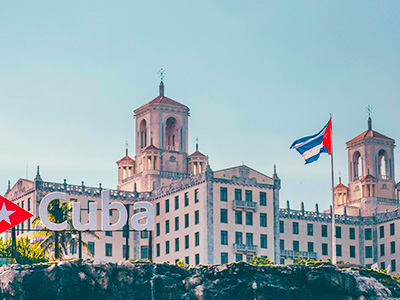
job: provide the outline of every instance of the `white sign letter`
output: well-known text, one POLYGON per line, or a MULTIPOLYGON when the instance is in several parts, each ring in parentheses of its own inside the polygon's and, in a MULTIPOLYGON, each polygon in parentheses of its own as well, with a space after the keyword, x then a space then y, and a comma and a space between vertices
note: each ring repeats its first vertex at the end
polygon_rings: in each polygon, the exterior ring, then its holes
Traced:
POLYGON ((110 203, 109 200, 110 196, 110 192, 109 190, 106 190, 102 191, 102 230, 117 230, 123 227, 126 223, 128 216, 127 217, 127 212, 123 204, 116 202, 110 203), (115 210, 119 211, 119 217, 118 221, 114 224, 110 224, 109 216, 109 212, 111 209, 115 209, 115 210))
POLYGON ((48 209, 48 207, 51 201, 58 199, 62 200, 66 200, 67 196, 66 193, 56 192, 52 193, 50 193, 45 196, 41 201, 39 207, 39 216, 41 221, 44 225, 46 227, 51 230, 57 231, 61 231, 67 229, 67 221, 65 221, 61 223, 54 223, 49 220, 48 209))
POLYGON ((81 203, 79 202, 74 202, 72 205, 72 223, 75 229, 80 230, 96 230, 97 228, 97 203, 94 202, 89 204, 88 210, 89 216, 89 220, 86 224, 82 224, 80 220, 81 214, 81 209, 80 211, 81 203))
POLYGON ((150 230, 150 231, 154 230, 154 205, 149 202, 145 202, 141 201, 143 202, 136 202, 134 205, 134 209, 146 208, 146 212, 140 212, 136 214, 133 215, 131 219, 131 225, 133 229, 139 231, 146 230, 150 230), (147 218, 146 223, 142 224, 140 224, 139 220, 145 218, 147 218))

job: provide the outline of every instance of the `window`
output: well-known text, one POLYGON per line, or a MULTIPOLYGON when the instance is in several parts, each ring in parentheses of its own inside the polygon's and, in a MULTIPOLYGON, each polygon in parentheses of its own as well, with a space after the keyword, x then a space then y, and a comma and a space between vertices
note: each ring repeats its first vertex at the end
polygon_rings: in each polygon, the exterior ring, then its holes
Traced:
POLYGON ((170 231, 170 222, 171 221, 167 220, 165 222, 165 232, 167 235, 170 231))
POLYGON ((228 262, 228 253, 224 252, 222 252, 221 255, 221 264, 227 264, 228 262))
POLYGON ((235 243, 238 244, 243 244, 243 237, 242 232, 235 232, 235 243))
POLYGON ((140 247, 141 259, 148 259, 148 246, 142 246, 140 247))
POLYGON ((263 234, 261 234, 260 237, 260 248, 266 249, 267 247, 267 235, 263 234))
POLYGON ((70 244, 70 254, 72 254, 72 255, 76 253, 76 242, 74 241, 73 240, 70 244))
POLYGON ((156 256, 159 257, 160 256, 161 248, 160 250, 160 245, 158 242, 156 245, 156 256))
POLYGON ((195 263, 197 266, 200 262, 200 255, 199 254, 195 254, 195 263))
POLYGON ((336 226, 336 238, 342 238, 342 234, 341 227, 340 226, 336 226))
POLYGON ((157 216, 160 215, 160 203, 158 203, 160 202, 156 203, 156 214, 157 216))
POLYGON ((156 236, 160 236, 160 223, 157 223, 156 226, 156 236))
POLYGON ((221 187, 220 190, 220 200, 226 202, 227 202, 227 188, 225 187, 221 187))
POLYGON ((242 261, 243 261, 243 255, 238 253, 236 255, 236 260, 237 262, 242 261))
POLYGON ((266 198, 266 193, 264 192, 260 192, 260 206, 265 206, 267 205, 266 198))
POLYGON ((342 255, 342 245, 336 245, 336 256, 341 257, 342 255))
POLYGON ((129 226, 125 225, 124 225, 122 233, 122 237, 125 238, 129 235, 129 226))
POLYGON ((349 230, 349 236, 351 240, 355 240, 355 229, 354 227, 350 227, 349 230))
POLYGON ((195 192, 194 197, 195 195, 194 199, 195 197, 194 201, 195 203, 199 202, 199 189, 195 189, 194 194, 195 192))
POLYGON ((235 224, 242 224, 242 211, 235 211, 235 224))
POLYGON ((365 257, 368 258, 372 258, 372 246, 366 246, 365 249, 365 257))
POLYGON ((127 251, 126 249, 128 249, 128 255, 129 255, 129 246, 128 244, 128 248, 127 247, 127 245, 123 245, 122 250, 122 257, 125 259, 129 258, 129 256, 127 257, 126 253, 127 251))
POLYGON ((189 227, 189 214, 185 214, 185 228, 189 227))
POLYGON ((199 240, 200 240, 199 236, 199 232, 196 232, 195 235, 195 246, 199 246, 199 240))
POLYGON ((168 241, 166 241, 165 246, 165 253, 168 254, 170 253, 170 242, 168 241))
POLYGON ((283 265, 285 264, 285 258, 281 258, 280 260, 280 264, 283 265))
POLYGON ((322 255, 323 255, 327 256, 328 254, 328 244, 326 243, 322 243, 322 255))
POLYGON ((105 246, 105 254, 106 256, 111 257, 112 255, 112 244, 106 243, 105 246))
POLYGON ((179 229, 179 217, 175 217, 175 231, 178 231, 179 229))
POLYGON ((293 234, 297 234, 295 235, 299 234, 299 223, 297 222, 293 222, 292 224, 293 230, 293 234))
POLYGON ((188 249, 189 247, 189 235, 186 235, 185 238, 185 249, 188 249))
POLYGON ((169 211, 169 199, 166 199, 165 202, 165 213, 168 213, 169 211))
POLYGON ((95 255, 95 243, 93 242, 88 242, 88 248, 89 248, 91 253, 94 255, 95 255))
POLYGON ((385 269, 385 262, 381 262, 381 263, 380 266, 381 264, 381 269, 385 269))
POLYGON ((284 233, 284 221, 279 221, 279 229, 280 233, 284 233))
POLYGON ((322 225, 321 228, 321 236, 324 237, 328 237, 328 229, 327 225, 322 225))
POLYGON ((140 237, 143 239, 147 239, 148 237, 148 231, 146 230, 144 230, 140 232, 140 237))
POLYGON ((285 246, 284 248, 284 241, 282 238, 280 241, 280 250, 284 250, 285 246))
POLYGON ((105 237, 106 236, 112 237, 112 231, 106 231, 105 233, 105 237))
POLYGON ((221 245, 228 245, 228 232, 226 231, 221 231, 221 245))
POLYGON ((250 225, 249 226, 253 225, 253 213, 251 212, 246 212, 246 225, 250 225))
POLYGON ((365 240, 372 240, 372 229, 370 228, 365 228, 365 240))
POLYGON ((235 189, 235 200, 242 200, 242 190, 240 189, 235 189))
POLYGON ((179 208, 179 196, 175 196, 175 210, 178 210, 179 208))
POLYGON ((28 198, 27 203, 27 210, 30 211, 31 209, 31 198, 28 198))
POLYGON ((384 238, 384 226, 380 226, 379 229, 379 236, 380 238, 384 238))
POLYGON ((394 258, 392 261, 391 259, 391 263, 390 266, 391 264, 391 268, 390 272, 396 272, 396 261, 394 258))
POLYGON ((293 251, 298 252, 299 252, 299 241, 293 241, 293 251))
POLYGON ((175 252, 178 252, 179 250, 179 238, 175 238, 175 252))
POLYGON ((195 224, 199 224, 199 210, 196 210, 195 213, 195 224))
POLYGON ((220 222, 223 223, 228 223, 227 209, 221 209, 220 212, 220 222))
POLYGON ((251 233, 246 233, 246 245, 253 245, 253 234, 251 233))
POLYGON ((380 256, 384 256, 385 254, 385 244, 381 244, 380 247, 380 256))
POLYGON ((245 201, 252 202, 252 191, 250 190, 246 190, 245 193, 245 201))
POLYGON ((246 262, 249 262, 253 255, 249 254, 247 254, 246 257, 246 262))
POLYGON ((350 246, 350 256, 351 258, 355 258, 356 256, 356 247, 354 246, 350 246))
POLYGON ((396 244, 395 241, 392 241, 390 245, 391 245, 391 254, 394 254, 396 252, 395 247, 396 244))
POLYGON ((188 264, 189 264, 189 256, 186 256, 185 259, 185 263, 188 264))
MULTIPOLYGON (((391 223, 390 226, 390 234, 391 236, 395 235, 395 223, 391 223)), ((29 200, 28 198, 28 202, 29 204, 29 200)))
POLYGON ((267 227, 267 214, 265 213, 260 213, 260 226, 263 227, 267 227))
POLYGON ((189 205, 189 194, 187 191, 184 195, 184 203, 185 207, 189 205))
POLYGON ((310 252, 314 252, 314 243, 312 242, 308 242, 307 245, 307 251, 310 252))
MULTIPOLYGON (((309 236, 313 236, 313 224, 307 224, 307 235, 309 236)), ((313 252, 312 250, 311 252, 313 252)))

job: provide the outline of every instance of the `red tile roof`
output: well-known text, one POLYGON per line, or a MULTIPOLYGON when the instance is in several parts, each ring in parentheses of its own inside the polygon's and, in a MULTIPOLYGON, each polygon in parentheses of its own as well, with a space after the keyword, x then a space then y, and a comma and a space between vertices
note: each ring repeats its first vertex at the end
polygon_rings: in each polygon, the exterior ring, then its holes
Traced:
POLYGON ((177 106, 182 107, 186 107, 186 108, 188 107, 178 102, 167 97, 163 96, 160 95, 149 102, 145 104, 138 108, 138 110, 148 105, 153 104, 164 104, 177 106))
POLYGON ((206 159, 207 156, 198 151, 196 151, 190 155, 188 156, 191 157, 205 157, 206 159))
POLYGON ((347 190, 348 187, 341 183, 337 184, 334 188, 334 189, 341 188, 346 188, 347 190))
POLYGON ((127 155, 121 159, 117 161, 117 165, 118 164, 125 161, 132 162, 134 161, 132 158, 127 155))
POLYGON ((394 141, 394 140, 379 133, 373 130, 367 130, 356 137, 347 142, 348 143, 358 140, 366 138, 370 138, 374 137, 394 141))

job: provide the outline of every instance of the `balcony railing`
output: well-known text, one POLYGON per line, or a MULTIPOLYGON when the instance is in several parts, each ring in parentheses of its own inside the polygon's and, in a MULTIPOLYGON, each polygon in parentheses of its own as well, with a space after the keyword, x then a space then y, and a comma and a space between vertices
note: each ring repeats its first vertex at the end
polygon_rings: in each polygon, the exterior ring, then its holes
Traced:
POLYGON ((297 259, 300 256, 304 258, 308 258, 312 259, 317 260, 317 253, 315 252, 300 251, 288 250, 280 250, 281 254, 280 252, 281 256, 283 256, 297 259))
POLYGON ((173 151, 174 151, 178 152, 179 150, 179 148, 175 146, 170 145, 166 145, 166 150, 173 151))
POLYGON ((233 209, 239 208, 246 209, 250 209, 256 211, 257 211, 257 204, 256 202, 246 201, 238 200, 234 200, 233 203, 233 209))
POLYGON ((235 243, 234 246, 235 253, 236 252, 252 252, 257 254, 258 252, 258 246, 254 245, 246 244, 239 244, 235 243))

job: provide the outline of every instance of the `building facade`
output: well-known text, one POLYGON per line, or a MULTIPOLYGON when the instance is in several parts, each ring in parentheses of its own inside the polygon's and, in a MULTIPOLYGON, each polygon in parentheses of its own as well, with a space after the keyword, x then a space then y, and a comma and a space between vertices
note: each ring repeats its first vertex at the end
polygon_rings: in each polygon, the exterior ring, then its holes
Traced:
MULTIPOLYGON (((175 262, 182 259, 189 264, 217 264, 250 259, 252 255, 267 256, 277 263, 290 264, 300 256, 315 259, 328 259, 331 255, 331 210, 319 212, 318 204, 314 212, 305 211, 303 204, 300 210, 292 210, 288 202, 285 208, 279 208, 279 193, 281 182, 274 167, 273 175, 268 176, 244 165, 216 171, 212 170, 207 156, 200 152, 197 144, 195 153, 188 154, 188 107, 165 96, 163 82, 161 82, 158 96, 134 111, 136 131, 135 157, 129 157, 127 149, 124 157, 117 161, 118 175, 118 187, 110 190, 111 200, 123 203, 128 209, 130 217, 135 211, 134 204, 138 201, 149 201, 154 205, 155 217, 155 231, 132 231, 129 225, 118 231, 96 232, 100 239, 86 236, 83 232, 82 237, 97 258, 109 261, 119 261, 126 258, 135 259, 147 259, 150 255, 155 262, 175 262)), ((397 242, 400 234, 399 185, 395 183, 394 154, 395 141, 372 130, 372 122, 369 118, 368 130, 347 143, 349 159, 349 186, 339 183, 334 189, 337 248, 337 259, 360 265, 369 265, 378 261, 383 269, 391 266, 389 271, 395 273, 397 269, 400 246, 397 242)), ((37 217, 40 200, 50 192, 65 192, 70 200, 81 203, 81 223, 88 222, 89 202, 98 202, 99 208, 103 187, 88 187, 83 184, 77 185, 49 182, 42 179, 38 169, 35 180, 20 179, 13 187, 9 186, 5 196, 37 217)), ((34 229, 31 218, 17 226, 17 236, 28 236, 35 242, 34 229)), ((77 246, 71 242, 67 257, 77 257, 77 246)), ((118 221, 118 212, 110 211, 111 223, 118 221)), ((89 256, 89 252, 83 251, 83 257, 89 256)))

